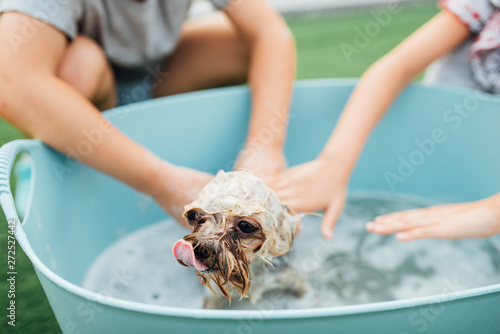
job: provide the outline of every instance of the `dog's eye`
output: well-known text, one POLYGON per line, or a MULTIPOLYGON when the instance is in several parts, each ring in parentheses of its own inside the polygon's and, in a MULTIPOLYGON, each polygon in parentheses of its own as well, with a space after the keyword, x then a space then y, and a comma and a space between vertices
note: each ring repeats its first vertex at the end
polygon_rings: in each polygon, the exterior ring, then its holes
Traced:
POLYGON ((254 232, 258 229, 255 226, 246 221, 242 221, 238 223, 238 227, 240 231, 246 234, 249 234, 254 232))
POLYGON ((197 214, 195 210, 191 210, 187 212, 186 217, 189 221, 193 221, 196 220, 198 215, 197 214))

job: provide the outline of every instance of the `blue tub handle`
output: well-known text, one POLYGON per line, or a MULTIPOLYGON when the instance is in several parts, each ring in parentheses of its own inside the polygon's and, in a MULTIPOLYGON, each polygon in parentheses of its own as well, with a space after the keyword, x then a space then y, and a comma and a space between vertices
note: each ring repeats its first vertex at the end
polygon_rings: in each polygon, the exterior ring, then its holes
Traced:
POLYGON ((18 153, 23 152, 28 152, 29 154, 30 149, 34 147, 38 141, 25 139, 23 140, 18 140, 7 143, 0 148, 0 205, 8 221, 13 221, 11 220, 19 221, 19 217, 15 205, 10 186, 10 176, 13 164, 18 153))

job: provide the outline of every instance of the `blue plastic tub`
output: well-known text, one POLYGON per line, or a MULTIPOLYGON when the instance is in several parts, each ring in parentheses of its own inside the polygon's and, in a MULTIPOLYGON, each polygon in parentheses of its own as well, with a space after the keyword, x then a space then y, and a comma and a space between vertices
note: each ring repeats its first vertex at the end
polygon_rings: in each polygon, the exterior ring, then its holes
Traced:
MULTIPOLYGON (((18 220, 8 181, 12 164, 17 153, 23 151, 31 156, 34 166, 28 210, 24 221, 16 226, 16 238, 33 264, 63 332, 68 333, 324 333, 431 333, 500 333, 500 284, 465 291, 458 294, 344 307, 300 310, 276 310, 271 312, 218 310, 195 310, 147 305, 105 297, 81 288, 82 279, 90 265, 103 250, 120 237, 119 231, 132 232, 165 218, 165 213, 153 203, 141 209, 135 204, 139 194, 126 186, 100 173, 75 163, 36 140, 19 140, 3 146, 0 152, 0 202, 8 220, 18 220), (430 310, 439 315, 427 318, 420 316, 430 310), (421 326, 421 319, 426 319, 425 328, 421 326)), ((500 98, 470 91, 423 87, 415 84, 403 93, 370 138, 350 183, 350 190, 390 191, 413 194, 441 201, 469 201, 492 195, 500 190, 500 98), (435 149, 426 151, 422 142, 435 141, 435 149)), ((108 111, 105 115, 125 133, 168 161, 213 173, 220 169, 229 169, 242 145, 248 123, 250 99, 247 87, 233 87, 186 94, 145 102, 108 111), (210 135, 191 129, 211 127, 210 135)), ((354 85, 354 80, 307 80, 296 84, 285 153, 291 166, 314 158, 324 145, 354 85)))

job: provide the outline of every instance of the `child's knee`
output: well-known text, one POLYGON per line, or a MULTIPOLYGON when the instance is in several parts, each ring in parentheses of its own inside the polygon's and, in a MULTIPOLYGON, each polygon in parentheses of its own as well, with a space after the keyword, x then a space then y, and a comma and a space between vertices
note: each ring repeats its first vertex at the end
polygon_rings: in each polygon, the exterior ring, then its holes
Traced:
POLYGON ((102 80, 105 75, 110 75, 111 69, 103 49, 93 40, 85 36, 80 35, 74 39, 72 43, 69 45, 65 55, 58 69, 57 76, 72 86, 89 99, 92 99, 102 80))

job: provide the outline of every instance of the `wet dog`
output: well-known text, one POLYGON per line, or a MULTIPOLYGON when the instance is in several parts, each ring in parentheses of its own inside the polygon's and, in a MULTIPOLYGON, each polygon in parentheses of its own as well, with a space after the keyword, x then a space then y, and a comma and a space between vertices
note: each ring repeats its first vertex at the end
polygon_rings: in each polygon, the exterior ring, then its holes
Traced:
POLYGON ((289 207, 280 202, 273 190, 252 173, 244 171, 234 172, 220 172, 202 190, 198 198, 190 204, 186 205, 184 215, 192 228, 192 233, 177 241, 173 248, 173 254, 180 264, 194 267, 202 284, 207 286, 214 294, 207 294, 205 301, 205 308, 220 308, 224 302, 219 296, 221 294, 231 301, 231 296, 236 294, 241 297, 250 297, 251 302, 256 303, 267 291, 277 289, 290 291, 299 296, 304 292, 304 283, 300 276, 281 259, 290 251, 302 215, 293 212, 289 207), (278 269, 272 264, 280 264, 278 269))

